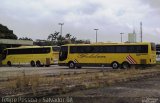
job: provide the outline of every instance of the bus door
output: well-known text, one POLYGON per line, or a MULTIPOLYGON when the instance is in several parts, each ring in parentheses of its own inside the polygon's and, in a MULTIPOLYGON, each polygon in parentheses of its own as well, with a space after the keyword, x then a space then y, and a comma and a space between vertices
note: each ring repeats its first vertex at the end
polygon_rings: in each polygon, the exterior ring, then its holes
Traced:
POLYGON ((59 56, 59 60, 62 61, 67 59, 68 53, 68 46, 62 46, 60 50, 59 56))

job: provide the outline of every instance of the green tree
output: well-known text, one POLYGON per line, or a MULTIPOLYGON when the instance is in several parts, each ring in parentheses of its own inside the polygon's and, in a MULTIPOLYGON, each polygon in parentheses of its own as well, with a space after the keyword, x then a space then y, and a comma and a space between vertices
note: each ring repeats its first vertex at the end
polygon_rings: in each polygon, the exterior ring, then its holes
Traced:
POLYGON ((62 35, 59 35, 57 38, 57 45, 60 45, 58 46, 66 44, 65 42, 66 42, 65 36, 64 38, 62 35))
POLYGON ((59 32, 55 32, 54 34, 50 34, 47 39, 46 41, 42 40, 38 40, 35 42, 33 43, 37 45, 42 45, 40 46, 45 45, 56 45, 61 46, 62 45, 71 43, 74 44, 83 43, 88 44, 91 42, 88 40, 82 40, 78 39, 74 36, 73 36, 69 33, 68 32, 65 36, 59 35, 59 32))
POLYGON ((76 43, 77 38, 73 36, 71 39, 71 43, 76 43))
POLYGON ((26 37, 21 37, 23 38, 19 38, 19 40, 27 40, 34 41, 30 38, 26 37))
POLYGON ((65 36, 66 40, 67 38, 68 43, 71 43, 71 36, 73 36, 69 33, 68 32, 65 36))
POLYGON ((0 38, 3 39, 17 39, 17 37, 13 32, 13 30, 10 30, 7 28, 8 27, 1 24, 0 25, 0 38))
POLYGON ((57 38, 59 34, 60 33, 55 31, 55 33, 54 34, 50 34, 47 39, 51 41, 57 40, 57 38))
POLYGON ((56 44, 57 38, 59 34, 60 33, 55 31, 55 33, 54 34, 50 34, 47 39, 47 40, 51 41, 52 45, 56 44))

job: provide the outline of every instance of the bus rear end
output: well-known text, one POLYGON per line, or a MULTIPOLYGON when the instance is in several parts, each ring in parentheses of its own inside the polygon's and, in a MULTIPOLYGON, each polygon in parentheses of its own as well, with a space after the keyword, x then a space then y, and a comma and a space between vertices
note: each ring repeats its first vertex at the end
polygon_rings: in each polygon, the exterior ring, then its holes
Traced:
POLYGON ((60 48, 59 46, 53 46, 52 49, 52 55, 53 59, 52 57, 53 64, 58 64, 58 61, 60 48))
POLYGON ((151 43, 150 46, 150 64, 156 64, 156 47, 155 43, 151 43))

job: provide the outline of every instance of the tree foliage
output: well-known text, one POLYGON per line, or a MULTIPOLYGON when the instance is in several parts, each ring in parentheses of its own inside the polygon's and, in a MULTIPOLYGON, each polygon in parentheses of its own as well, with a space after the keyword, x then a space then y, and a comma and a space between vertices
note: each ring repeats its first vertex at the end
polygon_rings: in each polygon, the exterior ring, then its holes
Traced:
POLYGON ((60 33, 55 31, 55 33, 51 34, 49 34, 47 40, 38 40, 35 42, 33 43, 36 45, 41 45, 39 46, 46 45, 56 45, 60 46, 66 44, 74 44, 83 43, 88 44, 91 42, 88 40, 82 40, 78 39, 70 34, 71 33, 67 33, 67 34, 63 36, 58 34, 60 33))
POLYGON ((34 41, 30 38, 26 37, 21 37, 23 38, 19 38, 19 40, 27 40, 34 41))
MULTIPOLYGON (((8 29, 8 27, 1 24, 0 25, 0 39, 15 39, 16 41, 17 37, 13 32, 13 30, 8 29)), ((0 52, 1 54, 2 50, 6 48, 7 47, 9 46, 4 44, 2 44, 4 45, 0 44, 0 52)))
POLYGON ((17 37, 13 32, 13 30, 10 30, 5 26, 1 24, 0 25, 0 39, 17 39, 17 37))

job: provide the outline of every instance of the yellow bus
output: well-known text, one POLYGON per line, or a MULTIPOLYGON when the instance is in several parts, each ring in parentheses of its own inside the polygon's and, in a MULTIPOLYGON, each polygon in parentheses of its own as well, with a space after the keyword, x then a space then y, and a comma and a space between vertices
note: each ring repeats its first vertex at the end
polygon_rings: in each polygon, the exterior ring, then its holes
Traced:
POLYGON ((58 64, 58 59, 59 51, 60 47, 56 46, 22 46, 20 47, 12 48, 8 48, 3 51, 2 56, 2 65, 6 65, 11 66, 17 64, 19 65, 24 64, 29 64, 33 67, 37 66, 38 67, 42 66, 46 65, 44 66, 49 66, 53 64, 58 64))
POLYGON ((69 68, 80 68, 83 66, 110 66, 114 69, 123 68, 125 69, 130 67, 132 65, 142 65, 146 66, 147 65, 151 65, 156 63, 156 48, 154 43, 149 43, 145 42, 147 43, 105 43, 87 44, 69 44, 61 46, 61 47, 59 55, 59 59, 58 64, 61 66, 69 66, 69 68))

